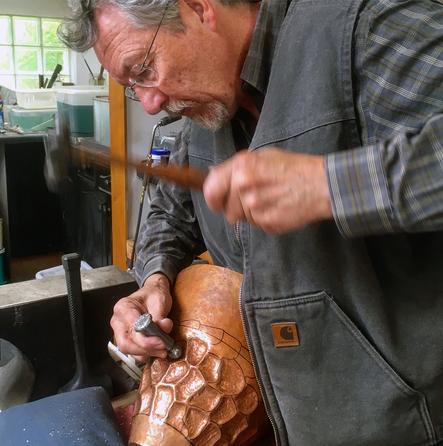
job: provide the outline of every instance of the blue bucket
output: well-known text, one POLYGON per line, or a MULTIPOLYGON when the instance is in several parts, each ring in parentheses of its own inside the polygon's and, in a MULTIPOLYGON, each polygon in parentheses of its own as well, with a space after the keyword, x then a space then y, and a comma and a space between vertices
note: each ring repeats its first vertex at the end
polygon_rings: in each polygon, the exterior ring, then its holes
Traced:
POLYGON ((5 269, 5 248, 4 248, 0 250, 0 285, 7 283, 5 269))

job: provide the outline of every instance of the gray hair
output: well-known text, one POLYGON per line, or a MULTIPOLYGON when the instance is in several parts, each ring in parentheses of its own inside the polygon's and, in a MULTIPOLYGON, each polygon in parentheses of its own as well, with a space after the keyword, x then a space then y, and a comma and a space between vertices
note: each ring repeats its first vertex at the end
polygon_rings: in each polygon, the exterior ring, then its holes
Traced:
MULTIPOLYGON (((164 14, 163 24, 169 31, 178 32, 184 31, 184 27, 180 17, 179 9, 177 0, 68 0, 68 4, 71 11, 71 17, 67 19, 59 26, 58 33, 59 38, 70 48, 79 51, 84 51, 92 47, 96 40, 96 26, 94 22, 94 12, 98 7, 109 6, 115 6, 123 12, 134 27, 141 28, 158 25, 164 14)), ((243 3, 250 3, 252 0, 218 0, 221 4, 232 5, 243 3)))

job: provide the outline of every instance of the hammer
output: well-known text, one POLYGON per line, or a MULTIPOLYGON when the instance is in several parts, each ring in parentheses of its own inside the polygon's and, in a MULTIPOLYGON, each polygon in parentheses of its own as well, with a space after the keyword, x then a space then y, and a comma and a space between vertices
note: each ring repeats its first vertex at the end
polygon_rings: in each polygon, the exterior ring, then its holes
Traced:
MULTIPOLYGON (((172 164, 152 166, 148 163, 131 158, 123 158, 109 153, 83 147, 73 147, 70 141, 68 127, 60 118, 56 116, 56 129, 55 133, 49 133, 46 146, 45 173, 46 182, 49 190, 54 193, 58 193, 62 187, 68 176, 69 166, 80 164, 86 162, 93 164, 104 166, 114 165, 121 169, 125 169, 131 167, 143 174, 176 184, 184 188, 202 191, 204 181, 206 177, 206 173, 189 166, 183 166, 172 164)), ((168 116, 162 120, 172 119, 168 116)))

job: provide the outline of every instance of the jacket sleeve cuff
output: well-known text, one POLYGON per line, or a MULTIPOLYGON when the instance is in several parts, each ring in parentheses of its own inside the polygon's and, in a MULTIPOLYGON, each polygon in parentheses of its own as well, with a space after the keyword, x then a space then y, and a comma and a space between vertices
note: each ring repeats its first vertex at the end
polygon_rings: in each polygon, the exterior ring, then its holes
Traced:
POLYGON ((143 265, 138 265, 135 269, 135 278, 139 286, 142 287, 146 279, 153 274, 157 273, 161 273, 165 275, 169 280, 171 285, 174 284, 178 271, 177 267, 164 256, 156 256, 148 261, 143 265))
POLYGON ((327 154, 325 161, 334 219, 342 235, 350 238, 365 235, 394 232, 396 226, 385 171, 380 154, 381 147, 375 145, 351 150, 327 154))

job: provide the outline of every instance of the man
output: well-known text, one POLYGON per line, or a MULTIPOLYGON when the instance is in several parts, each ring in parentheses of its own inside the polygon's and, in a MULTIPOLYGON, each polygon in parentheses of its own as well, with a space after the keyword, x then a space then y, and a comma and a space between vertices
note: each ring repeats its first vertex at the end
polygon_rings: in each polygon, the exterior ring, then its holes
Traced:
POLYGON ((216 263, 244 273, 240 302, 243 321, 269 416, 279 445, 316 446, 360 445, 381 446, 436 445, 443 441, 443 275, 443 176, 441 171, 443 160, 443 7, 433 0, 265 0, 261 2, 206 0, 148 1, 104 0, 77 7, 78 19, 61 30, 70 46, 82 50, 93 45, 99 58, 114 79, 126 86, 129 98, 138 99, 149 114, 164 110, 189 117, 173 160, 210 171, 202 194, 163 184, 156 192, 139 246, 136 270, 141 289, 116 305, 112 323, 119 347, 130 354, 165 356, 164 345, 157 339, 133 333, 132 324, 140 314, 148 310, 163 330, 170 331, 171 286, 178 271, 191 262, 195 254, 207 247, 216 263))

